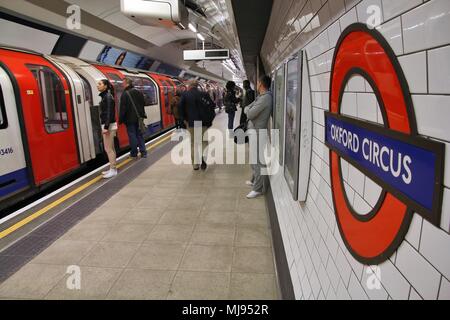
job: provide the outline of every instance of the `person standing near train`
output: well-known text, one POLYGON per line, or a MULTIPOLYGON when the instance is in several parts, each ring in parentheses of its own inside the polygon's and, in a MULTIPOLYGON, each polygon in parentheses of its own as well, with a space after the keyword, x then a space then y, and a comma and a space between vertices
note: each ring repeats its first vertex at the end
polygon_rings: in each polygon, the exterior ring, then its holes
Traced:
POLYGON ((230 136, 232 136, 232 131, 234 127, 235 114, 237 110, 237 104, 241 102, 241 100, 240 99, 236 97, 236 86, 235 82, 232 81, 228 81, 226 85, 226 93, 224 99, 225 110, 228 115, 228 128, 230 132, 230 136))
POLYGON ((147 152, 144 138, 139 126, 139 118, 147 118, 145 111, 145 98, 143 94, 133 86, 133 81, 129 78, 125 78, 124 82, 125 86, 125 90, 121 97, 120 108, 119 123, 126 125, 131 148, 130 157, 137 160, 138 154, 138 147, 142 158, 147 158, 147 152))
POLYGON ((255 101, 255 91, 251 88, 250 81, 246 79, 243 83, 243 93, 241 105, 242 111, 240 119, 240 123, 241 125, 246 123, 247 121, 247 117, 244 111, 245 108, 255 101))
POLYGON ((116 157, 116 153, 114 144, 114 140, 118 127, 116 120, 116 115, 114 95, 114 88, 108 80, 104 79, 98 82, 97 88, 100 93, 101 100, 100 105, 100 117, 102 128, 103 141, 105 150, 109 160, 110 170, 103 173, 103 178, 108 179, 117 176, 116 157))

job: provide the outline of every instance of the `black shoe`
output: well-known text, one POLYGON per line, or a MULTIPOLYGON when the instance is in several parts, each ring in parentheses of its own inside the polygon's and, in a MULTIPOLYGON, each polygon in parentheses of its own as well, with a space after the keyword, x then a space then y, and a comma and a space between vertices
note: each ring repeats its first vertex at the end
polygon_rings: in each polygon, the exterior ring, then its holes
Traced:
POLYGON ((205 161, 203 159, 201 166, 201 170, 203 170, 203 171, 207 169, 207 165, 205 161))

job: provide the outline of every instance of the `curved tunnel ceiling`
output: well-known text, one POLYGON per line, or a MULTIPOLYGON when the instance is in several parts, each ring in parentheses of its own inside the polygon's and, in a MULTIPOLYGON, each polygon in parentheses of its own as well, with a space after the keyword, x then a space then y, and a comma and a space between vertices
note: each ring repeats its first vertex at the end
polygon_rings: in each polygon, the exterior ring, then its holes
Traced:
MULTIPOLYGON (((196 49, 196 34, 188 30, 171 29, 140 25, 120 12, 120 0, 18 0, 14 1, 0 0, 0 4, 8 12, 33 21, 42 23, 91 40, 147 55, 153 58, 185 68, 190 68, 197 65, 192 62, 183 62, 182 51, 186 49, 196 49), (70 30, 66 29, 67 8, 73 4, 77 5, 81 8, 82 18, 82 30, 70 30)), ((228 48, 232 54, 234 65, 237 69, 236 73, 243 77, 245 72, 242 61, 240 49, 232 12, 228 12, 231 8, 230 0, 189 0, 188 7, 198 6, 197 12, 189 14, 199 23, 199 29, 207 39, 204 47, 213 47, 228 48)), ((216 66, 215 70, 223 69, 221 62, 215 62, 216 66)), ((225 71, 229 79, 233 75, 225 71)))
MULTIPOLYGON (((256 70, 257 58, 260 54, 268 26, 273 4, 273 0, 231 0, 240 42, 244 63, 248 78, 252 80, 256 79, 256 70)), ((262 65, 260 61, 260 67, 262 70, 262 65)))

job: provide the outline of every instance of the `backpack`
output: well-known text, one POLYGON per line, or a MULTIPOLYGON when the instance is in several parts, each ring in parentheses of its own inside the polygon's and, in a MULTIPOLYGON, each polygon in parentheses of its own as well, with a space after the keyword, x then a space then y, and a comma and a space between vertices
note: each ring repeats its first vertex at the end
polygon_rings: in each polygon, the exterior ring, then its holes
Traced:
POLYGON ((200 116, 204 126, 209 127, 211 127, 216 115, 215 108, 216 110, 216 105, 208 93, 201 93, 199 104, 200 110, 200 116))

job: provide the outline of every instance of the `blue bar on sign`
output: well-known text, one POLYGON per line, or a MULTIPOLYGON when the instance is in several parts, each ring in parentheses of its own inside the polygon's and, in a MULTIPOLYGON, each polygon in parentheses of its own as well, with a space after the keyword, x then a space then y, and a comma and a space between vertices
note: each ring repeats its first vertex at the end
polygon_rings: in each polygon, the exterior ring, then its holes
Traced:
MULTIPOLYGON (((359 169, 370 177, 383 182, 384 186, 396 191, 428 210, 432 211, 435 191, 436 171, 438 157, 435 152, 415 145, 413 139, 407 142, 405 138, 397 139, 391 134, 383 134, 374 130, 362 121, 360 126, 356 120, 350 121, 340 116, 330 116, 329 113, 326 117, 326 144, 333 150, 338 152, 344 159, 349 160, 359 169)), ((380 128, 384 130, 389 131, 389 129, 380 128)))

